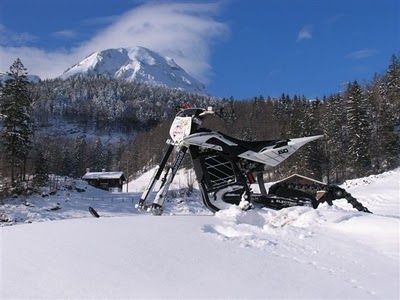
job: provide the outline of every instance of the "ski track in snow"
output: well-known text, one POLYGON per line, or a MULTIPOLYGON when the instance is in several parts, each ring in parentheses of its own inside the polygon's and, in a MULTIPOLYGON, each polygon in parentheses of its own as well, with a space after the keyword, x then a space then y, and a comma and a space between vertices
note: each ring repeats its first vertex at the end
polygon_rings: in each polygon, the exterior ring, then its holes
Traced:
POLYGON ((182 189, 187 181, 187 170, 180 171, 162 218, 139 214, 134 207, 140 196, 140 190, 151 175, 151 170, 128 187, 133 193, 110 194, 78 182, 87 192, 81 193, 61 191, 56 195, 48 197, 30 197, 21 204, 21 199, 9 199, 2 207, 4 213, 17 224, 60 219, 80 218, 55 222, 43 222, 18 226, 0 227, 1 289, 0 298, 241 298, 303 298, 400 299, 400 263, 399 254, 400 202, 399 169, 381 174, 348 181, 342 186, 372 211, 372 215, 355 211, 345 200, 336 201, 334 206, 321 205, 317 210, 307 207, 295 207, 279 210, 263 209, 244 211, 235 206, 212 215, 200 203, 198 190, 188 197, 182 189), (92 205, 102 217, 95 220, 86 209, 92 205), (50 211, 57 202, 62 209, 50 211))

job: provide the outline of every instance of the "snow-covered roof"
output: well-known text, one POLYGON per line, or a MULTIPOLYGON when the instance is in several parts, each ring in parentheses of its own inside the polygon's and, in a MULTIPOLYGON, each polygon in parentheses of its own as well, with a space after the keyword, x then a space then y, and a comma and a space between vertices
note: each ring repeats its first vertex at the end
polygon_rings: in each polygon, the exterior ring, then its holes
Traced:
POLYGON ((81 178, 84 179, 119 179, 124 176, 123 172, 88 172, 81 178))
POLYGON ((299 178, 303 179, 307 181, 313 181, 320 184, 324 185, 325 183, 322 182, 314 179, 312 178, 297 174, 293 174, 291 175, 279 181, 282 181, 280 182, 288 181, 294 178, 299 178))

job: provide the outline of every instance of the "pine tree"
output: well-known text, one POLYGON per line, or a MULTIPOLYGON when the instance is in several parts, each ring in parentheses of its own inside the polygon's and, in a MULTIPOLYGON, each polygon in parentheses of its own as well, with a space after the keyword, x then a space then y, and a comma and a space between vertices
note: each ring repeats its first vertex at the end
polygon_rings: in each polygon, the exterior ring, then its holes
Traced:
MULTIPOLYGON (((293 110, 294 114, 292 114, 291 123, 293 124, 297 124, 297 128, 293 128, 296 132, 296 136, 310 136, 320 134, 318 121, 319 111, 321 104, 320 100, 308 101, 304 100, 298 100, 297 108, 293 110)), ((319 179, 322 179, 322 164, 323 156, 322 158, 323 151, 321 151, 322 143, 321 141, 317 141, 306 145, 293 157, 297 158, 295 164, 297 167, 296 172, 319 179)))
POLYGON ((328 97, 325 103, 324 112, 321 117, 322 121, 321 123, 325 138, 326 143, 326 147, 325 151, 326 155, 326 165, 328 180, 331 181, 330 174, 334 175, 333 181, 337 183, 343 179, 346 166, 346 160, 344 155, 347 151, 347 143, 346 112, 343 97, 339 94, 328 97))
POLYGON ((225 107, 224 106, 223 115, 224 119, 229 126, 234 123, 237 119, 236 113, 235 110, 235 103, 233 99, 233 97, 231 97, 228 101, 225 107))
POLYGON ((87 144, 85 139, 83 138, 78 137, 75 142, 73 153, 74 160, 73 167, 73 174, 75 177, 79 177, 83 176, 88 165, 87 144))
POLYGON ((102 143, 100 138, 97 138, 94 143, 93 148, 90 154, 89 158, 91 162, 90 167, 95 171, 100 171, 105 168, 107 167, 106 156, 105 150, 102 143))
POLYGON ((108 170, 113 170, 113 146, 110 142, 107 146, 107 148, 105 160, 105 168, 108 170))
POLYGON ((121 170, 123 166, 122 163, 121 164, 123 154, 126 150, 126 146, 124 141, 121 137, 118 142, 117 142, 115 154, 115 161, 116 163, 114 167, 117 170, 121 170))
POLYGON ((16 173, 19 169, 19 180, 25 180, 26 166, 27 158, 31 147, 33 132, 32 101, 28 89, 27 72, 19 58, 11 65, 7 74, 9 78, 5 83, 1 90, 0 109, 0 113, 3 118, 4 129, 1 135, 11 172, 11 179, 14 184, 16 177, 16 173))
POLYGON ((379 104, 378 127, 377 125, 378 136, 380 141, 379 146, 379 151, 382 158, 382 169, 385 170, 395 167, 399 164, 400 148, 399 135, 394 131, 394 127, 400 120, 400 58, 393 54, 390 64, 381 84, 380 89, 381 99, 379 104))
POLYGON ((37 148, 33 162, 34 164, 34 181, 35 185, 40 186, 41 186, 45 185, 48 179, 48 161, 45 156, 43 149, 37 148))
POLYGON ((361 176, 367 174, 371 167, 369 151, 370 138, 371 134, 370 128, 369 117, 368 103, 367 99, 358 83, 355 81, 348 85, 346 93, 347 105, 346 109, 347 117, 347 126, 349 145, 348 151, 349 157, 348 164, 353 167, 356 176, 361 176))
POLYGON ((72 176, 74 172, 74 168, 73 170, 74 165, 72 157, 69 148, 64 148, 63 152, 62 153, 62 166, 59 172, 62 174, 60 175, 72 176))

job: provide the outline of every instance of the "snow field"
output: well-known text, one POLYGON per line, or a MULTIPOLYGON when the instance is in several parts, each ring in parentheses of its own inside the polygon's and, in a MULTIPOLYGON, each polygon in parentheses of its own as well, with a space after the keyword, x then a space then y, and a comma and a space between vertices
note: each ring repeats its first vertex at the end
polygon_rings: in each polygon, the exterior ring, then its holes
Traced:
MULTIPOLYGON (((77 195, 73 217, 81 218, 54 222, 41 222, 0 228, 1 256, 1 289, 0 298, 115 298, 285 298, 332 299, 400 299, 399 242, 400 214, 399 181, 400 169, 386 173, 346 182, 343 186, 375 214, 366 214, 353 210, 345 201, 331 207, 323 205, 316 210, 308 207, 294 207, 277 211, 266 209, 243 211, 233 206, 214 215, 207 215, 198 200, 199 196, 196 192, 192 196, 180 195, 178 190, 173 191, 171 200, 166 203, 166 214, 160 217, 137 213, 129 203, 129 211, 124 211, 128 204, 111 204, 105 192, 87 189, 88 195, 98 193, 98 197, 104 200, 104 206, 95 207, 101 215, 117 217, 85 218, 77 215, 79 211, 87 210, 87 203, 80 203, 77 195)), ((137 182, 147 182, 147 178, 139 178, 137 182)), ((140 194, 135 193, 133 202, 137 201, 140 194)), ((183 170, 178 177, 185 177, 183 170)), ((16 212, 9 208, 10 215, 16 212)))

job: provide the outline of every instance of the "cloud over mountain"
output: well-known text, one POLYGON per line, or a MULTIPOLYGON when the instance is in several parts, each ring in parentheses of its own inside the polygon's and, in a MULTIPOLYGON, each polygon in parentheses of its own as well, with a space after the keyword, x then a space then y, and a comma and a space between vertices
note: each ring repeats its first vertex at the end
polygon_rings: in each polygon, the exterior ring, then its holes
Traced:
POLYGON ((0 44, 0 70, 5 71, 16 57, 20 57, 30 72, 39 75, 43 78, 55 77, 72 64, 93 52, 111 48, 129 47, 140 45, 154 50, 173 59, 181 66, 191 74, 202 81, 207 81, 211 72, 211 67, 209 63, 211 46, 214 41, 225 38, 229 33, 227 25, 215 19, 221 5, 220 3, 157 3, 155 4, 144 4, 133 9, 116 18, 113 22, 88 40, 81 43, 78 47, 53 51, 29 46, 13 46, 5 44, 0 44))

